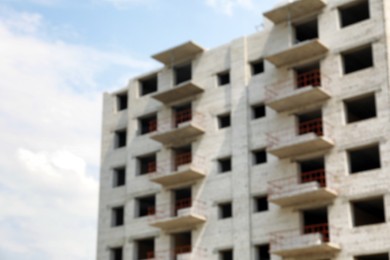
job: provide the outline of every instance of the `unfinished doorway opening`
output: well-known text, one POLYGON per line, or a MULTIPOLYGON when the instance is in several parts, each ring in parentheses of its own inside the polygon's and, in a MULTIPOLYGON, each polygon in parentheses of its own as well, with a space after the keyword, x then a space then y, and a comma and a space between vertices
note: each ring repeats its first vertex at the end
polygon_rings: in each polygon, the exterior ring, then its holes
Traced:
POLYGON ((294 42, 297 43, 303 42, 308 40, 317 39, 318 37, 318 24, 317 19, 312 20, 294 25, 295 37, 294 42))
POLYGON ((176 216, 178 215, 178 211, 185 208, 189 208, 192 207, 192 192, 191 187, 185 187, 187 188, 182 188, 174 190, 173 189, 174 203, 174 215, 176 216))
POLYGON ((154 259, 155 255, 155 243, 154 238, 148 238, 146 239, 137 240, 136 243, 136 260, 153 259, 154 259))
POLYGON ((174 258, 176 260, 178 259, 178 255, 183 254, 191 253, 192 251, 192 241, 191 232, 189 231, 187 232, 177 233, 172 235, 173 248, 173 252, 174 258))
POLYGON ((174 67, 174 71, 175 83, 177 85, 184 82, 189 81, 192 79, 192 68, 191 64, 184 64, 186 65, 182 65, 174 67))
POLYGON ((174 156, 174 167, 175 171, 182 165, 186 165, 191 163, 192 161, 192 150, 190 144, 189 146, 179 147, 181 148, 176 148, 173 150, 174 156))
POLYGON ((315 209, 305 210, 302 212, 303 220, 303 233, 305 234, 320 233, 323 242, 328 242, 329 240, 329 232, 328 219, 327 208, 325 207, 326 208, 321 208, 315 209))
POLYGON ((298 134, 301 135, 308 133, 314 133, 319 136, 323 136, 323 129, 322 114, 321 110, 317 110, 317 111, 308 112, 308 113, 301 114, 297 116, 298 120, 298 134))
POLYGON ((308 65, 303 67, 299 67, 294 69, 295 72, 296 88, 302 88, 308 86, 317 87, 321 86, 321 78, 320 67, 319 63, 315 63, 315 64, 308 65))
POLYGON ((187 122, 192 120, 192 110, 191 103, 190 103, 182 105, 178 106, 177 106, 173 108, 174 116, 174 121, 175 127, 177 127, 182 123, 187 122))
POLYGON ((312 181, 318 182, 321 188, 326 186, 325 166, 324 159, 325 158, 321 157, 319 158, 315 158, 302 161, 298 162, 299 166, 300 174, 300 179, 301 183, 314 182, 312 181))

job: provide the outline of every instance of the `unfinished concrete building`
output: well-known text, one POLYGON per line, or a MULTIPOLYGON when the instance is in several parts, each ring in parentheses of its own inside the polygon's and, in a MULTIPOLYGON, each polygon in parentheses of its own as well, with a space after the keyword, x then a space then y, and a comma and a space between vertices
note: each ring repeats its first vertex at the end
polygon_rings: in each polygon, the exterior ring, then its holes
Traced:
POLYGON ((131 80, 126 88, 104 95, 104 103, 98 245, 97 260, 182 260, 186 259, 235 260, 319 259, 326 260, 389 260, 390 242, 390 148, 389 135, 390 121, 389 64, 390 0, 296 0, 280 5, 265 13, 265 27, 262 31, 207 51, 191 41, 154 55, 164 67, 131 80))

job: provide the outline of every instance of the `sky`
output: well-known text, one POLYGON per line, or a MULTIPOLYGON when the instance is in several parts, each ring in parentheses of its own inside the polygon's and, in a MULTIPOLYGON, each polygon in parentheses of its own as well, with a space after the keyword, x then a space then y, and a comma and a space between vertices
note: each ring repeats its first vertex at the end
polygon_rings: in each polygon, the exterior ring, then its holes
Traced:
POLYGON ((91 260, 96 258, 96 243, 99 165, 102 94, 126 86, 126 82, 136 75, 162 67, 151 59, 151 55, 191 39, 206 48, 213 48, 227 43, 236 38, 254 33, 262 27, 262 13, 272 8, 279 0, 71 0, 0 0, 0 210, 0 260, 91 260))

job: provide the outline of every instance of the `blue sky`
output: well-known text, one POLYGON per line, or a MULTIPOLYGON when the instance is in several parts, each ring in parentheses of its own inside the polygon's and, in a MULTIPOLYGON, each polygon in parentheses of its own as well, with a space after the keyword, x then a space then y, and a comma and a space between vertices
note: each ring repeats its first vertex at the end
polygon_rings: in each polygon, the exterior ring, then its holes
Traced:
POLYGON ((193 40, 206 48, 212 48, 226 43, 238 37, 256 32, 256 28, 262 24, 262 13, 281 0, 200 0, 194 1, 167 0, 0 0, 0 137, 1 143, 0 152, 0 260, 84 260, 95 259, 101 109, 102 91, 110 91, 124 86, 129 78, 162 66, 149 57, 153 54, 188 40, 193 40))

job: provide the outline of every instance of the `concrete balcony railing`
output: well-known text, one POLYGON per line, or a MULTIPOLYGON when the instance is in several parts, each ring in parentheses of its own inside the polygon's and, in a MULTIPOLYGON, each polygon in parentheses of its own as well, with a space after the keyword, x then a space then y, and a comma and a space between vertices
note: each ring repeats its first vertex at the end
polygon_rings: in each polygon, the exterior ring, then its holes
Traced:
POLYGON ((269 133, 267 135, 267 152, 268 152, 281 159, 286 158, 295 157, 309 153, 327 150, 332 148, 334 144, 331 138, 332 136, 332 129, 331 125, 325 122, 320 118, 302 123, 297 128, 285 129, 280 131, 269 133))
POLYGON ((149 225, 162 229, 166 232, 173 232, 179 230, 187 230, 195 227, 206 222, 206 203, 198 200, 192 201, 191 198, 181 200, 177 201, 174 205, 168 204, 162 204, 157 206, 156 208, 150 209, 149 214, 149 225))
POLYGON ((269 195, 268 200, 273 203, 283 207, 300 205, 304 205, 306 203, 312 203, 316 201, 321 202, 332 200, 337 196, 337 192, 327 186, 327 177, 324 169, 320 169, 318 170, 301 173, 299 178, 296 176, 275 180, 269 182, 269 195))
POLYGON ((157 172, 149 174, 150 180, 154 182, 162 185, 166 187, 174 186, 179 184, 192 182, 201 179, 205 177, 205 158, 201 156, 192 156, 190 152, 189 154, 183 154, 175 158, 175 163, 170 160, 161 163, 157 169, 157 172))
POLYGON ((265 104, 278 112, 282 112, 308 105, 318 103, 326 100, 331 97, 330 93, 327 87, 330 81, 328 77, 320 73, 320 69, 316 69, 296 75, 295 81, 289 80, 271 85, 266 87, 266 99, 265 104))
POLYGON ((176 115, 174 119, 170 118, 159 120, 158 127, 156 132, 150 135, 150 138, 167 146, 171 146, 173 147, 183 145, 190 143, 193 139, 205 133, 205 119, 203 114, 199 113, 195 113, 189 112, 176 115))
POLYGON ((293 1, 288 1, 288 3, 283 5, 279 5, 273 9, 269 11, 264 13, 264 16, 276 24, 284 22, 289 20, 293 20, 299 17, 308 15, 311 13, 318 13, 326 6, 326 2, 323 0, 297 0, 293 1))
POLYGON ((334 254, 341 250, 338 244, 332 242, 331 239, 330 232, 334 232, 333 236, 337 234, 337 229, 329 227, 327 223, 322 224, 308 225, 304 227, 303 232, 300 230, 291 230, 274 233, 271 236, 270 250, 272 254, 275 254, 285 258, 303 257, 308 255, 334 254))

